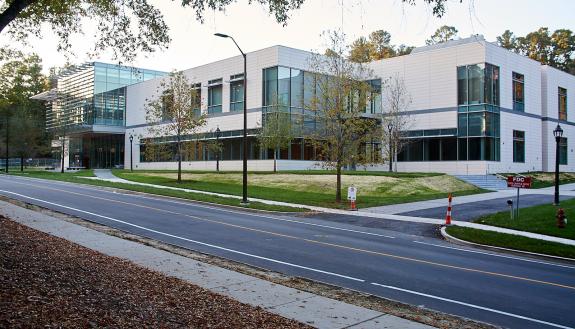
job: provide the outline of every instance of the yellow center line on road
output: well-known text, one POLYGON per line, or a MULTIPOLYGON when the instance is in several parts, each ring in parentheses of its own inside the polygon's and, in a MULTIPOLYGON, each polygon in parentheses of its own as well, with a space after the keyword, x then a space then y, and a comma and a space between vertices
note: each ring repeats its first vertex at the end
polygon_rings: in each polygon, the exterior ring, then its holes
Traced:
POLYGON ((13 182, 14 183, 27 186, 34 186, 40 188, 103 200, 111 202, 133 206, 137 207, 186 217, 201 221, 208 222, 249 231, 261 233, 295 240, 303 241, 314 244, 363 253, 391 258, 412 262, 440 267, 500 277, 558 287, 573 290, 575 290, 575 286, 571 286, 562 284, 512 275, 458 266, 446 264, 415 258, 391 254, 332 243, 299 237, 244 226, 200 217, 163 209, 124 201, 110 199, 91 195, 38 185, 28 184, 13 182))

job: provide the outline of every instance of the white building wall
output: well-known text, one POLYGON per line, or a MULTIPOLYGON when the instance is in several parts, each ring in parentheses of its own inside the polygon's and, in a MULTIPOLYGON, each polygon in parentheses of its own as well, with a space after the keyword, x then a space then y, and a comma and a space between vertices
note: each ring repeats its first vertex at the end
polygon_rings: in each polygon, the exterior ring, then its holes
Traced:
MULTIPOLYGON (((541 65, 537 62, 484 41, 479 40, 471 42, 421 51, 408 55, 374 62, 369 64, 375 76, 386 79, 397 75, 404 79, 408 91, 413 99, 409 109, 411 118, 410 130, 457 128, 457 66, 488 62, 500 68, 500 129, 501 162, 488 161, 401 162, 397 164, 398 171, 420 171, 468 174, 480 174, 500 172, 521 172, 543 170, 553 170, 555 152, 552 131, 557 122, 540 120, 547 117, 555 121, 557 117, 557 86, 568 89, 568 118, 575 121, 575 76, 541 65), (525 78, 525 112, 513 112, 512 72, 523 74, 525 78), (525 163, 513 163, 513 130, 525 130, 525 163)), ((254 110, 248 113, 248 129, 258 127, 261 122, 261 112, 257 110, 262 106, 262 69, 279 65, 308 71, 311 53, 287 47, 275 46, 248 54, 248 64, 247 107, 254 110)), ((184 71, 190 81, 202 83, 202 110, 207 111, 207 80, 222 78, 224 82, 222 101, 223 113, 211 116, 202 132, 213 131, 218 127, 223 131, 242 129, 242 113, 229 113, 229 76, 243 72, 243 61, 241 55, 184 71)), ((160 80, 155 79, 128 87, 126 122, 126 147, 130 133, 136 137, 134 147, 134 162, 141 169, 175 168, 176 163, 139 163, 139 139, 148 135, 145 125, 145 113, 144 106, 148 98, 154 97, 160 80)), ((569 146, 569 164, 561 169, 575 172, 575 155, 572 150, 575 145, 575 125, 568 122, 562 124, 569 146)), ((289 161, 281 160, 280 169, 307 169, 318 168, 314 161, 289 161)), ((249 161, 250 170, 272 170, 268 160, 249 161)), ((212 162, 189 162, 183 166, 187 169, 208 169, 216 165, 212 162)), ((241 161, 221 161, 222 170, 241 170, 241 161)), ((129 164, 129 152, 126 152, 125 164, 129 164)))
POLYGON ((566 171, 571 172, 575 171, 575 155, 574 151, 575 147, 575 76, 556 69, 549 66, 542 66, 542 82, 543 116, 544 120, 542 124, 543 160, 543 170, 548 171, 555 171, 556 142, 552 132, 559 123, 564 131, 563 136, 567 138, 568 154, 568 161, 567 165, 560 165, 560 171, 566 171), (560 87, 567 89, 567 121, 558 121, 558 88, 560 87))

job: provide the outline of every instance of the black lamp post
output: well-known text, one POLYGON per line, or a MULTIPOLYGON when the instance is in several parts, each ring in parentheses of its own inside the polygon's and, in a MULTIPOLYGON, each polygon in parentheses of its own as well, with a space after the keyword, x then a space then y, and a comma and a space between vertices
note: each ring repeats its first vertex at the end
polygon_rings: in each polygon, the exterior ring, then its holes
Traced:
POLYGON ((553 130, 553 134, 555 138, 556 142, 556 148, 555 171, 555 184, 554 201, 554 205, 559 205, 559 173, 560 151, 560 141, 563 134, 563 131, 560 125, 558 124, 556 128, 553 130))
POLYGON ((242 204, 246 205, 248 204, 247 191, 247 155, 248 157, 247 148, 247 85, 247 73, 246 66, 247 60, 246 55, 241 49, 236 42, 234 38, 228 35, 220 33, 215 33, 214 35, 219 37, 232 39, 232 40, 242 55, 244 62, 244 90, 243 129, 243 183, 242 204))
POLYGON ((129 137, 130 143, 130 170, 133 171, 133 154, 132 150, 133 150, 132 146, 133 144, 133 140, 134 138, 132 134, 131 133, 129 137))
POLYGON ((216 149, 216 167, 218 173, 219 171, 219 164, 220 152, 220 148, 219 139, 221 135, 221 131, 218 126, 215 132, 216 134, 216 146, 218 146, 214 149, 216 149))

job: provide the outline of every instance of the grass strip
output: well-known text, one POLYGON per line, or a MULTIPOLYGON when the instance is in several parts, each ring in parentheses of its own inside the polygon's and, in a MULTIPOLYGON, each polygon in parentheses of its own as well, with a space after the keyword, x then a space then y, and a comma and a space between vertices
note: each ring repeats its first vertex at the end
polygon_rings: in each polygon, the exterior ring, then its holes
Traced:
POLYGON ((570 239, 575 239, 575 199, 561 201, 560 207, 549 204, 535 206, 519 209, 519 219, 510 219, 509 211, 500 212, 478 218, 475 222, 482 224, 518 230, 570 239), (558 208, 563 208, 568 222, 565 228, 558 228, 556 224, 556 213, 558 208))
MULTIPOLYGON (((306 209, 283 206, 271 205, 258 202, 251 202, 246 206, 240 205, 240 199, 220 197, 198 193, 181 191, 166 189, 112 182, 82 178, 83 177, 92 177, 94 173, 90 170, 82 170, 82 171, 71 173, 59 173, 39 171, 33 171, 10 173, 12 175, 62 181, 81 184, 115 188, 157 195, 181 198, 184 199, 238 207, 249 209, 283 212, 301 212, 306 209)), ((175 186, 179 188, 184 186, 175 186)))
POLYGON ((446 229, 448 234, 459 239, 480 244, 531 252, 575 259, 575 246, 571 246, 553 242, 546 241, 508 234, 463 227, 451 226, 446 229))

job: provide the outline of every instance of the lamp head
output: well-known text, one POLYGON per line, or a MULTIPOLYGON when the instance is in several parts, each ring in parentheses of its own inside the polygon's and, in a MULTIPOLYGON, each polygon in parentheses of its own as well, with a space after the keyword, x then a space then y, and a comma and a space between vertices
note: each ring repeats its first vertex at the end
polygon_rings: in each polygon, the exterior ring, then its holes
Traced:
POLYGON ((559 138, 562 137, 563 133, 563 130, 559 124, 558 124, 556 128, 554 129, 553 133, 556 138, 559 137, 559 138))
POLYGON ((225 34, 221 33, 216 33, 213 35, 224 38, 229 38, 229 36, 225 34))
POLYGON ((129 138, 130 142, 132 142, 134 137, 132 136, 134 135, 130 135, 129 138))

